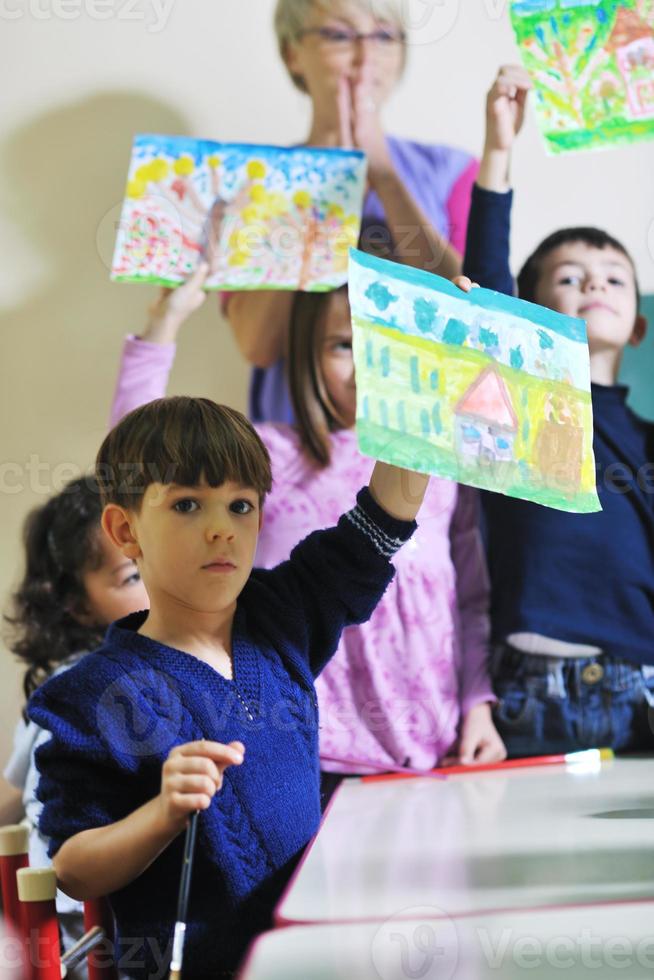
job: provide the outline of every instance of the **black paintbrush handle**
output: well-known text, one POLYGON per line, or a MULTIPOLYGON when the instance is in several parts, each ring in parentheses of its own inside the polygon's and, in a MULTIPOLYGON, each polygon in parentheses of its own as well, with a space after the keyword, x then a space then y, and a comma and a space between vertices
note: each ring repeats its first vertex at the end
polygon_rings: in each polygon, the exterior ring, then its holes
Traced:
POLYGON ((199 811, 196 811, 190 816, 186 831, 177 910, 177 918, 174 931, 172 956, 169 977, 173 980, 177 980, 181 975, 186 922, 190 892, 194 852, 196 840, 199 811))
POLYGON ((197 830, 199 811, 196 811, 190 816, 186 831, 183 860, 177 911, 177 921, 186 922, 192 873, 193 861, 197 830))

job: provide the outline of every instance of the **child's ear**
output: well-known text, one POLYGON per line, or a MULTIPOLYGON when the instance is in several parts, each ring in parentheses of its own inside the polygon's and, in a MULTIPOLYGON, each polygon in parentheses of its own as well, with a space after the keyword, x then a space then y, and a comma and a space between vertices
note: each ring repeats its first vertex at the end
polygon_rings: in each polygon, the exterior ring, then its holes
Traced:
POLYGON ((141 550, 134 533, 128 512, 119 505, 110 503, 105 506, 101 520, 101 526, 110 539, 121 551, 124 556, 134 560, 141 557, 141 550))
POLYGON ((639 313, 636 318, 634 329, 628 344, 635 347, 640 345, 646 335, 647 327, 647 320, 645 316, 639 313))

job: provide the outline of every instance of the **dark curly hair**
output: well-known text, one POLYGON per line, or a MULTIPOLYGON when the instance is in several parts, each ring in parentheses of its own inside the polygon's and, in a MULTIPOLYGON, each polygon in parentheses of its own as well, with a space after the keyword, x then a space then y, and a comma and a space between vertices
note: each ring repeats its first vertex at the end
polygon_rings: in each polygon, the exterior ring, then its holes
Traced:
POLYGON ((101 643, 105 627, 99 624, 85 625, 78 618, 86 598, 83 583, 83 573, 99 568, 102 560, 99 532, 102 509, 99 487, 94 477, 88 476, 72 481, 46 503, 30 512, 23 527, 26 564, 23 580, 12 598, 12 610, 4 619, 9 628, 8 646, 18 658, 29 666, 22 681, 26 699, 49 677, 57 665, 75 653, 93 649, 101 643))

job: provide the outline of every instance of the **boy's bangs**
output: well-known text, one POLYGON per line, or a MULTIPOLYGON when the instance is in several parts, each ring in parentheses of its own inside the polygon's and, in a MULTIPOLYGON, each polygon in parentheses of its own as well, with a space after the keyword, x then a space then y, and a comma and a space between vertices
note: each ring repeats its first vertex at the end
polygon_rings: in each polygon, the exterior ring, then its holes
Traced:
POLYGON ((255 489, 262 498, 269 490, 269 461, 267 451, 249 424, 242 421, 239 415, 224 407, 212 406, 199 399, 180 406, 180 413, 172 412, 163 429, 153 431, 143 457, 144 465, 150 469, 145 480, 168 484, 175 483, 184 486, 197 486, 204 480, 212 487, 217 487, 228 481, 255 489))
POLYGON ((137 509, 148 486, 154 483, 199 486, 203 480, 214 488, 228 481, 256 490, 261 504, 272 485, 270 461, 266 447, 254 428, 240 412, 204 399, 180 396, 153 401, 129 413, 106 438, 98 454, 95 471, 102 489, 103 501, 137 509))
POLYGON ((247 451, 231 430, 216 432, 215 427, 208 427, 201 423, 193 426, 177 446, 162 446, 162 461, 166 473, 171 473, 171 478, 160 482, 173 483, 185 486, 196 486, 203 482, 214 488, 228 481, 244 487, 252 487, 262 496, 268 491, 262 480, 262 466, 264 459, 261 454, 247 451))

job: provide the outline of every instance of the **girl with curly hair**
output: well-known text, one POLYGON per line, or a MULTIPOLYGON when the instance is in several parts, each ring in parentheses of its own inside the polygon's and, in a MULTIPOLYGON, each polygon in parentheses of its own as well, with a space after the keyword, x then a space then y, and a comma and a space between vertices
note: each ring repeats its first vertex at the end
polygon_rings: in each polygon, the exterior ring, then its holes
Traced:
MULTIPOLYGON (((87 652, 99 647, 108 623, 149 606, 148 597, 134 562, 125 558, 103 533, 100 524, 102 509, 99 490, 95 477, 88 476, 71 481, 57 494, 29 513, 24 526, 23 537, 26 559, 24 576, 12 599, 11 610, 4 618, 9 627, 8 647, 26 666, 23 685, 26 700, 48 678, 69 668, 87 652)), ((21 793, 25 814, 30 824, 30 864, 35 867, 50 865, 46 840, 37 832, 41 805, 35 796, 39 778, 34 761, 34 751, 50 734, 23 718, 18 723, 14 738, 14 750, 4 773, 6 780, 21 793)), ((59 891, 57 901, 64 949, 83 933, 81 905, 59 891)))

